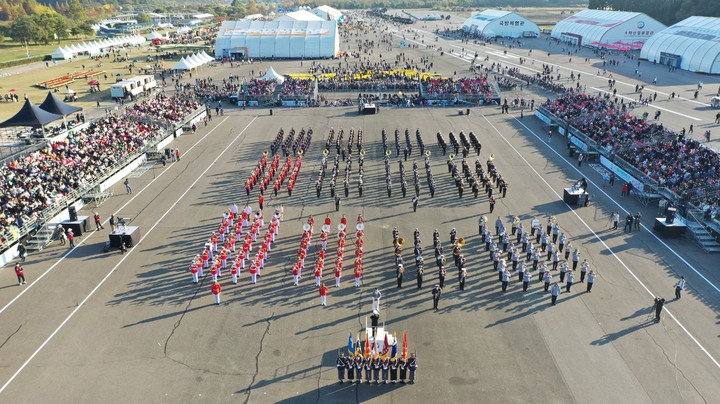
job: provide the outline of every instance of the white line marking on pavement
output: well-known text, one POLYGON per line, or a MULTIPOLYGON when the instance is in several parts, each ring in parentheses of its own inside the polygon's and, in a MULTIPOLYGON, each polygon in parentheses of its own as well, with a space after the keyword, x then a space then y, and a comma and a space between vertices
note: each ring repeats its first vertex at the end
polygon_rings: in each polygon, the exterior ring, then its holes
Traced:
MULTIPOLYGON (((15 297, 6 304, 0 311, 1 314, 50 272, 55 268, 90 237, 95 233, 93 232, 88 232, 88 235, 78 243, 76 243, 76 247, 69 250, 43 273, 33 281, 15 297)), ((165 169, 151 181, 142 189, 138 192, 133 194, 133 197, 115 211, 119 211, 123 209, 131 203, 157 180, 169 170, 165 169)), ((185 156, 206 138, 229 117, 226 117, 214 128, 209 131, 206 135, 201 138, 182 155, 185 156)), ((110 220, 106 219, 103 223, 104 225, 110 220)))
MULTIPOLYGON (((664 111, 697 121, 701 121, 701 119, 665 108, 659 107, 653 103, 651 103, 646 106, 653 108, 664 111)), ((616 94, 612 97, 617 97, 632 101, 636 101, 635 99, 625 96, 616 94)), ((589 87, 592 89, 604 93, 613 94, 606 90, 594 87, 589 87)))
MULTIPOLYGON (((652 293, 649 289, 632 271, 605 242, 579 215, 576 211, 566 203, 562 202, 567 206, 569 210, 617 260, 620 264, 653 299, 657 295, 652 293)), ((545 179, 506 138, 486 116, 482 114, 483 117, 487 122, 505 142, 508 146, 512 148, 515 152, 540 179, 556 197, 562 201, 563 199, 545 179)), ((720 364, 707 350, 684 326, 665 306, 664 309, 667 313, 719 369, 720 364)), ((568 161, 556 151, 546 144, 541 137, 516 118, 513 118, 544 145, 564 161, 574 168, 574 165, 568 161)), ((614 199, 610 198, 615 203, 622 208, 614 199)), ((672 251, 669 246, 663 243, 666 247, 672 251)), ((679 257, 676 252, 675 255, 679 257)))
POLYGON ((244 133, 257 118, 256 115, 239 134, 224 148, 210 164, 185 191, 178 198, 143 236, 134 248, 130 249, 116 265, 112 269, 92 290, 65 319, 50 335, 32 354, 10 378, 0 389, 1 394, 35 357, 70 320, 117 269, 137 248, 152 232, 157 226, 173 209, 184 197, 203 177, 225 153, 244 133))

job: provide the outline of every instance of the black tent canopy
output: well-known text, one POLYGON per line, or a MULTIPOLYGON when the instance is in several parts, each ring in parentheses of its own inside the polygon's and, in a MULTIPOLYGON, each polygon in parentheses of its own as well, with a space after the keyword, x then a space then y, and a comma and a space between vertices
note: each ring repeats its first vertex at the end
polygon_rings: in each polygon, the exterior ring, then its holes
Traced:
POLYGON ((25 103, 18 113, 9 119, 1 123, 0 124, 0 128, 25 126, 27 127, 42 128, 47 124, 58 119, 62 118, 62 115, 48 112, 35 105, 29 99, 25 99, 25 103))
POLYGON ((82 110, 82 108, 75 106, 69 104, 62 101, 55 96, 52 92, 49 92, 43 103, 38 107, 45 111, 55 114, 66 116, 71 114, 82 110))

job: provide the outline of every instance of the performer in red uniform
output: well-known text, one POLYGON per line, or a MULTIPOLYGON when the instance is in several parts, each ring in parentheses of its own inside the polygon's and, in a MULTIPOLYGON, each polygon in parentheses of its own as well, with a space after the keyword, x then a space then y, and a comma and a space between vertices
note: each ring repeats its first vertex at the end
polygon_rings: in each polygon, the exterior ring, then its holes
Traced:
POLYGON ((323 283, 322 282, 319 288, 319 292, 321 299, 321 304, 322 306, 326 306, 326 298, 328 290, 327 286, 323 283))
POLYGON ((220 286, 219 282, 215 281, 212 285, 211 287, 211 291, 214 296, 216 305, 220 305, 220 296, 222 289, 221 284, 220 286))

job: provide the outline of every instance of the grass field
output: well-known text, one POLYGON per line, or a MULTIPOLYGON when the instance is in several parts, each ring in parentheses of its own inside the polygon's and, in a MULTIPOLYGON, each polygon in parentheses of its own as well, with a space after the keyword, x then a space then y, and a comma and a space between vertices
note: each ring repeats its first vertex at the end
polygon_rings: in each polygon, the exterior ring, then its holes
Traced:
MULTIPOLYGON (((36 87, 36 83, 52 79, 69 73, 82 71, 82 65, 85 64, 85 70, 105 70, 107 74, 107 81, 102 75, 96 78, 100 83, 101 92, 89 93, 88 80, 81 79, 70 84, 69 88, 77 92, 78 101, 72 104, 85 108, 96 107, 98 101, 106 103, 103 108, 115 104, 106 104, 111 100, 109 92, 110 85, 116 82, 116 74, 121 74, 126 78, 140 73, 134 68, 132 75, 128 69, 129 62, 114 62, 103 59, 103 67, 97 67, 98 63, 85 55, 72 61, 59 61, 57 65, 50 64, 50 67, 45 67, 44 63, 11 67, 3 70, 7 75, 0 78, 0 96, 9 93, 11 89, 15 89, 22 103, 23 95, 27 95, 36 104, 42 103, 47 94, 48 90, 36 87)), ((146 63, 145 58, 149 53, 147 46, 139 48, 129 48, 129 58, 138 60, 137 67, 141 68, 153 63, 146 63)), ((0 121, 6 120, 17 112, 21 106, 21 103, 10 103, 0 102, 0 121)), ((57 95, 62 99, 65 88, 61 86, 57 95)))

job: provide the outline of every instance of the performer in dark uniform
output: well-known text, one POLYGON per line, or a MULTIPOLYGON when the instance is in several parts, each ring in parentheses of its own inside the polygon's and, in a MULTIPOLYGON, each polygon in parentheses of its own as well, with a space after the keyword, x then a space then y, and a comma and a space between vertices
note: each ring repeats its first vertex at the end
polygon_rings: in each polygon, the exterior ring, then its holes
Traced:
POLYGON ((380 371, 382 366, 380 360, 378 356, 376 356, 373 360, 373 379, 375 382, 375 384, 379 384, 380 375, 380 371))
POLYGON ((359 353, 356 357, 355 362, 355 368, 356 376, 355 378, 357 383, 359 383, 362 381, 362 377, 363 359, 362 357, 359 353))
POLYGON ((417 271, 417 287, 420 288, 422 287, 424 270, 423 270, 422 266, 420 266, 417 271))
POLYGON ((336 361, 336 365, 338 372, 338 379, 341 384, 344 382, 345 370, 347 367, 345 356, 343 353, 340 353, 336 361))
POLYGON ((414 385, 415 381, 415 374, 417 367, 417 361, 416 354, 412 353, 410 358, 408 360, 407 366, 409 370, 409 383, 414 385))
POLYGON ((355 368, 352 356, 345 358, 346 367, 347 369, 348 379, 351 384, 354 380, 355 371, 355 368))
POLYGON ((390 379, 392 384, 396 384, 398 376, 398 362, 396 358, 392 358, 390 361, 390 379))
POLYGON ((402 288, 402 284, 404 271, 404 267, 402 265, 398 265, 397 274, 397 282, 398 288, 402 288))
POLYGON ((407 377, 407 365, 406 361, 401 358, 399 361, 398 365, 400 369, 399 380, 400 378, 400 383, 404 384, 407 377))
POLYGON ((366 358, 364 359, 365 379, 366 383, 370 383, 371 382, 372 374, 372 367, 373 367, 371 358, 366 358))
POLYGON ((390 359, 386 358, 382 360, 382 375, 383 383, 387 385, 389 371, 390 365, 389 360, 390 359))

